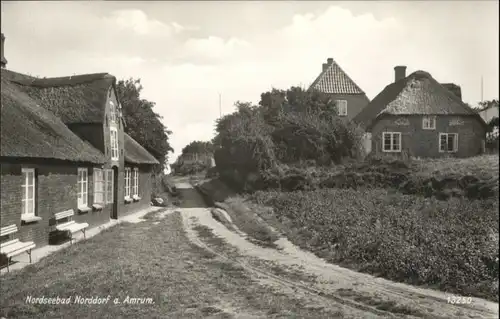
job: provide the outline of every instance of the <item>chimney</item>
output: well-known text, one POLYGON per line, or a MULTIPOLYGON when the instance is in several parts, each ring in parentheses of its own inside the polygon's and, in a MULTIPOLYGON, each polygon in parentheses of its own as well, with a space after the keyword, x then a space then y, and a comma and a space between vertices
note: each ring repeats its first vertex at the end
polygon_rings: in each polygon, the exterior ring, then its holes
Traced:
POLYGON ((6 67, 7 61, 4 56, 4 49, 5 37, 3 33, 1 33, 1 67, 4 68, 6 67))
POLYGON ((323 72, 327 70, 328 66, 328 64, 327 63, 323 63, 322 66, 322 70, 323 72))
POLYGON ((327 64, 330 65, 334 64, 333 63, 333 58, 328 58, 327 60, 327 64))
POLYGON ((455 95, 462 101, 461 87, 453 83, 445 83, 441 84, 443 86, 448 90, 455 95))
POLYGON ((396 66, 395 68, 394 66, 395 74, 395 82, 399 81, 400 80, 405 78, 406 76, 406 66, 396 66))

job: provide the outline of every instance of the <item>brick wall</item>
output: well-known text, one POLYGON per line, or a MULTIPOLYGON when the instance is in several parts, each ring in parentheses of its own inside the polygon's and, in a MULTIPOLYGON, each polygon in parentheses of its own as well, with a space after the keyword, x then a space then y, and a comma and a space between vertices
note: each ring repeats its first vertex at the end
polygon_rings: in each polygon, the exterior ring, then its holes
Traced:
MULTIPOLYGON (((77 178, 77 166, 73 164, 50 163, 44 164, 29 164, 1 163, 1 177, 0 181, 1 191, 1 216, 0 223, 2 227, 14 224, 18 226, 19 231, 18 235, 20 239, 33 241, 40 247, 48 244, 49 234, 53 229, 54 219, 54 214, 69 209, 74 209, 75 213, 74 220, 78 222, 84 221, 94 226, 102 224, 109 221, 109 205, 99 212, 90 212, 80 215, 77 210, 78 205, 77 196, 78 189, 77 178), (29 224, 21 224, 21 211, 23 194, 22 187, 23 182, 22 173, 22 168, 35 168, 36 186, 35 197, 36 215, 43 219, 29 224)), ((92 169, 87 167, 89 172, 88 199, 89 207, 93 202, 93 182, 92 169)))
POLYGON ((331 94, 332 99, 337 100, 347 100, 347 116, 345 117, 346 121, 350 121, 370 102, 366 95, 359 94, 353 95, 355 94, 347 95, 331 94))
POLYGON ((422 129, 422 116, 385 116, 377 121, 371 130, 372 134, 372 152, 379 154, 392 154, 382 152, 382 132, 402 132, 401 142, 403 151, 408 151, 410 156, 421 157, 443 157, 447 156, 462 157, 467 157, 479 155, 482 149, 482 142, 485 137, 485 129, 476 117, 466 116, 457 117, 455 116, 436 116, 436 129, 432 130, 426 130, 422 129), (458 133, 458 152, 454 153, 439 153, 439 133, 458 133), (450 125, 450 121, 456 120, 461 119, 462 125, 450 125))
MULTIPOLYGON (((139 166, 139 187, 138 192, 141 199, 140 201, 127 204, 123 204, 123 205, 120 211, 119 216, 127 215, 142 209, 150 207, 152 188, 152 175, 151 166, 139 166)), ((132 171, 134 166, 125 166, 127 167, 131 167, 132 171)), ((123 199, 121 203, 124 203, 123 199)), ((125 187, 124 184, 123 182, 123 187, 125 187)))

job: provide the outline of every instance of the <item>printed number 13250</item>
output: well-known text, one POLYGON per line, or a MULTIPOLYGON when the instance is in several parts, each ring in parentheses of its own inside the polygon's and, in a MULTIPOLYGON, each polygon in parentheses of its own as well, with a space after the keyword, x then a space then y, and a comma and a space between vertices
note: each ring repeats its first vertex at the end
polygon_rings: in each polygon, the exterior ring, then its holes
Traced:
POLYGON ((452 296, 447 298, 447 302, 451 304, 471 304, 472 302, 472 297, 466 297, 452 296))

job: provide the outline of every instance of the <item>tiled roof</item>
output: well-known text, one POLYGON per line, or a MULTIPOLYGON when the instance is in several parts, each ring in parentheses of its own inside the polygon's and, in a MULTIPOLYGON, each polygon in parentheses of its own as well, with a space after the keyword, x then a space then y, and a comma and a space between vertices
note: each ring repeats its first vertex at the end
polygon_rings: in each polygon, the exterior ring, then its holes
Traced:
POLYGON ((455 94, 446 87, 437 82, 429 73, 422 71, 416 71, 407 77, 386 86, 353 120, 355 122, 366 128, 368 128, 378 116, 383 114, 398 115, 478 115, 455 94))
POLYGON ((311 85, 309 89, 315 89, 320 91, 324 93, 337 94, 363 94, 365 93, 340 67, 334 60, 330 58, 327 66, 316 79, 311 85))

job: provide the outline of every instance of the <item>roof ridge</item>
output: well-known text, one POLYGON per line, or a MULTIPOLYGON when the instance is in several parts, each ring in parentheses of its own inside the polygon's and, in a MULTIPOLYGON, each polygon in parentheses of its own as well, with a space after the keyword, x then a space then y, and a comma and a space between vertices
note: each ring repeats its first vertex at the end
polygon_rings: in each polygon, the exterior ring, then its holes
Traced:
POLYGON ((323 69, 310 86, 308 90, 318 90, 325 93, 330 94, 366 94, 355 81, 347 74, 333 58, 329 58, 327 63, 327 67, 323 69))
POLYGON ((6 76, 6 79, 12 82, 17 84, 26 86, 43 87, 48 87, 69 86, 88 83, 100 80, 109 79, 116 80, 116 77, 107 72, 93 73, 81 74, 68 76, 58 77, 37 77, 10 70, 2 69, 2 76, 6 76))
POLYGON ((51 77, 37 78, 28 85, 39 87, 46 87, 69 86, 83 84, 101 80, 108 79, 117 79, 110 74, 106 72, 96 73, 82 74, 60 77, 51 77))
POLYGON ((333 66, 334 65, 342 72, 344 76, 348 78, 357 89, 363 93, 365 93, 357 84, 343 69, 332 57, 332 63, 329 68, 333 66))

